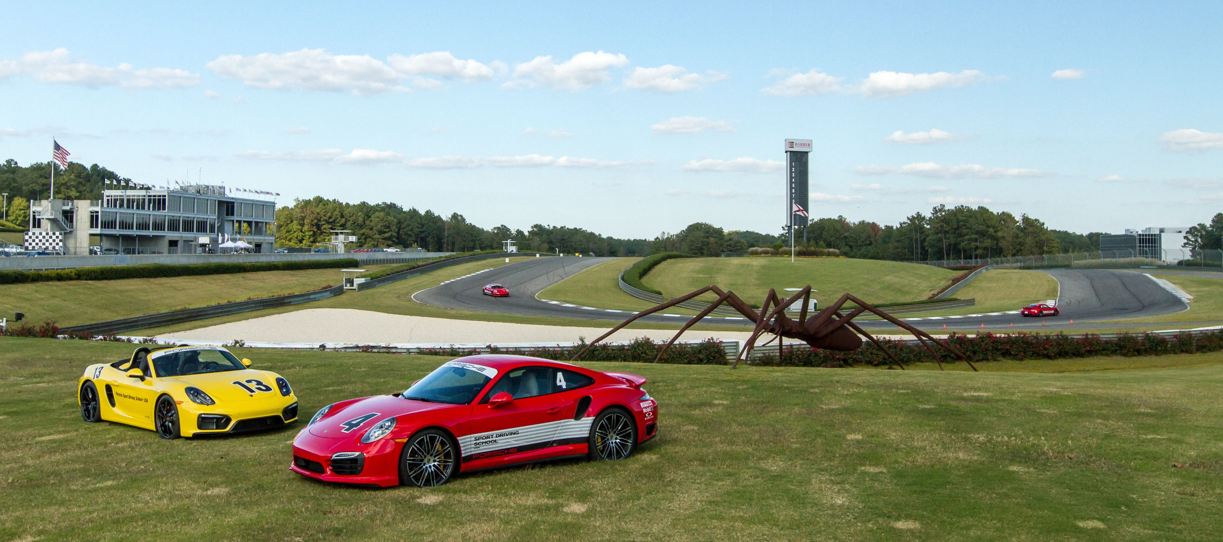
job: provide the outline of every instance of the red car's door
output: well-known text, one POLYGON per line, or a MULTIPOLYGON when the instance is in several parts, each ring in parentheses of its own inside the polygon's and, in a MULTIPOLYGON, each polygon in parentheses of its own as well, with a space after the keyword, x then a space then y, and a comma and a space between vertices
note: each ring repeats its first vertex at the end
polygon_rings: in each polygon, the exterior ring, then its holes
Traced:
POLYGON ((553 369, 548 367, 522 367, 503 374, 481 401, 472 408, 470 434, 459 439, 463 455, 464 470, 494 466, 532 459, 550 446, 558 428, 558 421, 563 420, 562 407, 557 395, 552 394, 553 369), (509 393, 515 399, 508 404, 496 406, 489 403, 490 398, 501 392, 509 393))

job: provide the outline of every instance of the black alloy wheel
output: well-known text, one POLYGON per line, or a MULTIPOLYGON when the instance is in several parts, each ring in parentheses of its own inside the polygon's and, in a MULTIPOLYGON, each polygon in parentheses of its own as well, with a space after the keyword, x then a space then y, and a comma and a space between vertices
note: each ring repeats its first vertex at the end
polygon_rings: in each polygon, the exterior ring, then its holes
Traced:
POLYGON ((399 474, 401 484, 416 487, 434 487, 446 483, 455 471, 457 464, 456 449, 449 436, 439 430, 429 429, 416 434, 406 443, 401 454, 399 474))
POLYGON ((82 387, 80 393, 80 409, 83 420, 90 423, 95 423, 101 421, 100 412, 100 402, 97 389, 93 382, 86 382, 82 387))
POLYGON ((627 458, 635 448, 636 440, 636 426, 629 414, 617 408, 612 408, 604 411, 593 421, 589 445, 591 460, 621 460, 627 458))
POLYGON ((164 439, 170 440, 178 438, 180 434, 179 416, 176 404, 172 398, 168 396, 163 396, 158 399, 156 404, 154 417, 155 427, 160 437, 164 439))

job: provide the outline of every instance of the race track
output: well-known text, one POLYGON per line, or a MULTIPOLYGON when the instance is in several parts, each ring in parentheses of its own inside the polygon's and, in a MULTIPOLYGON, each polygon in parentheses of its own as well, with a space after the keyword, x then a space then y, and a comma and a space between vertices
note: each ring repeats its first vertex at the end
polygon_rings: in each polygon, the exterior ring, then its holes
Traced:
MULTIPOLYGON (((910 324, 929 330, 956 330, 1014 328, 1088 329, 1106 327, 1125 327, 1130 324, 1100 323, 1105 321, 1166 315, 1186 310, 1187 305, 1150 278, 1137 271, 1109 270, 1054 269, 1042 271, 1057 279, 1060 286, 1058 305, 1061 310, 1060 317, 1025 318, 1014 312, 964 316, 904 318, 910 324)), ((413 297, 416 301, 443 308, 518 315, 590 320, 620 321, 630 316, 630 312, 543 302, 534 297, 538 292, 580 271, 609 260, 609 258, 547 257, 506 265, 418 292, 413 297), (494 298, 482 295, 481 286, 496 282, 505 285, 511 292, 510 298, 494 298)), ((746 326, 747 320, 713 317, 701 323, 708 325, 746 326)), ((652 315, 640 321, 675 324, 687 321, 682 316, 652 315)), ((865 328, 895 328, 890 323, 874 320, 855 320, 865 328)))

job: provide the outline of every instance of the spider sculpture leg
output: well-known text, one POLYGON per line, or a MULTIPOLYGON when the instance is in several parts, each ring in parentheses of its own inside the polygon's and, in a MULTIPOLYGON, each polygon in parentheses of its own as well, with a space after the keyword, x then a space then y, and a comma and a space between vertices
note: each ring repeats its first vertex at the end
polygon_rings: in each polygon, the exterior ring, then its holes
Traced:
POLYGON ((660 350, 654 361, 655 364, 660 360, 663 355, 685 331, 712 312, 712 311, 725 302, 731 297, 735 295, 731 292, 725 292, 719 296, 719 298, 687 322, 660 350))
MULTIPOLYGON (((784 301, 779 300, 774 289, 770 290, 761 312, 762 316, 757 323, 756 329, 745 344, 731 368, 736 368, 740 360, 749 355, 757 339, 767 326, 779 315, 784 318, 784 310, 810 292, 810 285, 784 301), (775 303, 776 307, 767 313, 770 303, 775 303)), ((778 337, 780 337, 781 327, 776 323, 778 337)))
MULTIPOLYGON (((844 294, 847 296, 862 309, 868 311, 909 332, 919 339, 925 345, 925 340, 928 340, 938 346, 954 354, 965 361, 975 371, 979 371, 966 356, 954 348, 944 342, 937 339, 925 332, 893 317, 888 314, 849 294, 844 294)), ((936 353, 936 361, 938 357, 936 353)))
MULTIPOLYGON (((727 293, 712 285, 697 290, 686 295, 648 309, 639 312, 588 344, 588 345, 574 356, 570 361, 575 361, 588 350, 597 343, 610 336, 634 321, 640 318, 676 305, 683 302, 694 298, 706 292, 713 291, 720 295, 727 293)), ((747 312, 744 316, 749 316, 747 312)))

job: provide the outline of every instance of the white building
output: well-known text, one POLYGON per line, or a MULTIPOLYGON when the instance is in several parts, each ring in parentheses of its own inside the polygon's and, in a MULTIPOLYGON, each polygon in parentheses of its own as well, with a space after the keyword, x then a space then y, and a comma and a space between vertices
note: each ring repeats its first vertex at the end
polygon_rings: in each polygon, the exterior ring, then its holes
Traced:
POLYGON ((26 248, 30 250, 60 250, 66 254, 88 255, 90 246, 100 246, 104 251, 125 254, 192 254, 214 252, 224 239, 245 241, 254 247, 253 251, 269 253, 274 251, 275 202, 229 196, 224 186, 188 185, 171 190, 157 189, 104 190, 102 201, 80 200, 44 200, 31 202, 29 231, 26 235, 26 248))
POLYGON ((1191 249, 1184 247, 1185 235, 1189 228, 1185 227, 1149 227, 1141 230, 1127 229, 1121 235, 1102 235, 1100 239, 1100 249, 1108 258, 1115 254, 1119 258, 1145 258, 1161 260, 1168 263, 1173 263, 1193 257, 1191 249))

